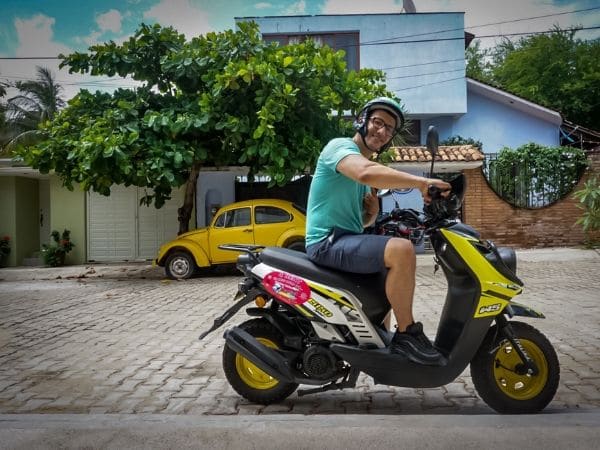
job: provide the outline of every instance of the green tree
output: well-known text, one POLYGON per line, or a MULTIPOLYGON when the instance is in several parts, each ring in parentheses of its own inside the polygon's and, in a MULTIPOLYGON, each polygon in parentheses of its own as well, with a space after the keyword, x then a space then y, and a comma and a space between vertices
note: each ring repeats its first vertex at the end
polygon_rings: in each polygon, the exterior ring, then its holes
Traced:
POLYGON ((493 83, 510 92, 545 106, 559 111, 570 121, 596 129, 600 121, 600 40, 588 41, 576 39, 576 29, 563 30, 555 26, 552 33, 521 38, 517 43, 505 41, 494 49, 491 76, 493 83))
POLYGON ((490 59, 489 50, 481 49, 481 42, 477 39, 465 50, 466 64, 466 75, 471 78, 484 82, 491 82, 491 73, 492 63, 488 60, 490 59))
POLYGON ((35 144, 44 138, 44 133, 39 129, 39 125, 47 120, 51 120, 65 103, 61 96, 62 86, 56 82, 53 75, 49 69, 37 66, 36 70, 37 74, 36 80, 18 81, 12 86, 18 90, 17 95, 9 98, 4 106, 4 118, 2 143, 9 152, 19 146, 25 146, 35 144))
POLYGON ((70 71, 98 75, 130 77, 141 82, 142 86, 133 90, 118 90, 111 94, 81 91, 58 116, 43 128, 50 138, 34 148, 21 153, 26 162, 44 173, 54 170, 69 189, 77 182, 85 189, 108 195, 112 184, 132 185, 147 188, 152 192, 143 200, 160 208, 173 189, 186 184, 186 200, 179 210, 180 232, 187 231, 192 209, 195 184, 200 166, 246 165, 252 174, 262 172, 270 175, 275 183, 282 184, 313 165, 323 144, 332 136, 350 131, 350 124, 343 116, 349 111, 353 113, 370 97, 391 94, 385 90, 383 73, 375 70, 347 71, 342 53, 317 45, 310 40, 300 44, 280 47, 262 42, 256 23, 240 23, 239 30, 213 33, 187 41, 172 28, 142 25, 130 39, 121 45, 111 42, 92 47, 89 53, 76 53, 63 58, 62 66, 68 66, 70 71))

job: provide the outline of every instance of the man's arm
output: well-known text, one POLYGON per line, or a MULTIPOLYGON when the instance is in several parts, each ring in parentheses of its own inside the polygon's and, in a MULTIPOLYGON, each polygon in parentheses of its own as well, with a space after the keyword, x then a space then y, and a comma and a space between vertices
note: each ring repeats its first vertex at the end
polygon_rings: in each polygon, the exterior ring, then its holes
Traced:
POLYGON ((442 180, 417 176, 390 168, 370 160, 361 155, 349 155, 344 158, 338 163, 336 168, 338 172, 362 184, 380 189, 409 188, 418 188, 427 203, 431 200, 428 193, 428 188, 430 184, 438 187, 443 190, 450 190, 450 185, 442 180))

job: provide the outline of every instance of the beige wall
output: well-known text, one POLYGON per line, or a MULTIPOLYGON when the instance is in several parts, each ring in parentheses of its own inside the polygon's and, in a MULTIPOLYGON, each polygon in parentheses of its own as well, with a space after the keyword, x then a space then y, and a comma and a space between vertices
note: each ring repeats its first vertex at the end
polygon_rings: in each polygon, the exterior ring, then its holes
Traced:
POLYGON ((15 185, 15 177, 11 176, 0 176, 0 236, 9 236, 11 240, 11 252, 6 263, 8 266, 16 266, 16 254, 14 248, 14 244, 16 233, 16 224, 15 185))
POLYGON ((16 232, 17 242, 15 247, 16 264, 21 265, 24 258, 32 257, 36 253, 40 251, 39 232, 39 185, 37 179, 21 177, 16 177, 15 181, 16 227, 16 232))
POLYGON ((51 230, 57 230, 61 235, 65 228, 71 231, 71 239, 75 246, 71 252, 66 257, 65 264, 83 264, 86 260, 86 250, 85 193, 75 184, 74 191, 70 191, 62 186, 60 179, 55 176, 51 176, 50 180, 51 230))

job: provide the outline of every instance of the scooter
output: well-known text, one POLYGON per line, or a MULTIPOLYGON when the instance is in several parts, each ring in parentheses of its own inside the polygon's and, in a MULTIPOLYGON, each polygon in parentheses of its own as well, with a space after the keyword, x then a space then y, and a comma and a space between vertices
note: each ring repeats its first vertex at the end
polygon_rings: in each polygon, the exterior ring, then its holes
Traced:
MULTIPOLYGON (((420 388, 438 387, 452 382, 470 365, 472 380, 479 396, 498 413, 539 413, 553 399, 559 383, 560 369, 556 352, 547 338, 539 331, 527 323, 510 319, 514 317, 544 318, 543 314, 512 300, 522 292, 524 284, 516 274, 516 255, 514 249, 495 246, 491 241, 482 239, 477 231, 457 218, 465 190, 464 178, 460 176, 450 181, 452 189, 448 196, 430 187, 431 203, 425 206, 423 216, 418 219, 433 248, 436 269, 441 268, 447 280, 448 288, 434 343, 445 358, 439 365, 420 365, 388 350, 393 333, 383 328, 382 321, 391 309, 384 289, 385 273, 361 275, 332 270, 315 265, 302 253, 283 248, 234 245, 221 246, 241 253, 236 266, 244 275, 233 304, 200 339, 224 324, 242 308, 254 302, 255 306, 246 308, 246 313, 253 318, 224 332, 223 367, 227 380, 238 393, 249 401, 261 404, 277 403, 288 397, 301 385, 309 386, 297 392, 299 396, 332 390, 355 387, 360 371, 371 376, 376 384, 420 388)), ((433 157, 437 151, 437 131, 429 130, 427 143, 433 157)), ((397 209, 389 215, 389 220, 400 224, 406 215, 397 209)))

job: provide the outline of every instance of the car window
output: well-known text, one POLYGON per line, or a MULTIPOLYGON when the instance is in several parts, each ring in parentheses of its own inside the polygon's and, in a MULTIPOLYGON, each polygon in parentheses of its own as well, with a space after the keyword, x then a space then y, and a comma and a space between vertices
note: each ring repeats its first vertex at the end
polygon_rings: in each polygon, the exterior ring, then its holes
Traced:
POLYGON ((246 226, 250 225, 250 208, 248 207, 246 208, 241 208, 233 210, 228 212, 225 221, 225 228, 231 227, 246 226))
POLYGON ((223 228, 226 222, 227 211, 224 213, 223 213, 215 220, 214 227, 223 228))
POLYGON ((268 206, 256 206, 255 209, 255 224, 265 224, 287 222, 291 220, 291 215, 286 211, 280 208, 268 206))
POLYGON ((250 207, 240 208, 228 211, 225 212, 218 216, 214 223, 214 227, 219 228, 226 228, 242 226, 246 226, 250 225, 251 221, 250 214, 250 207))

